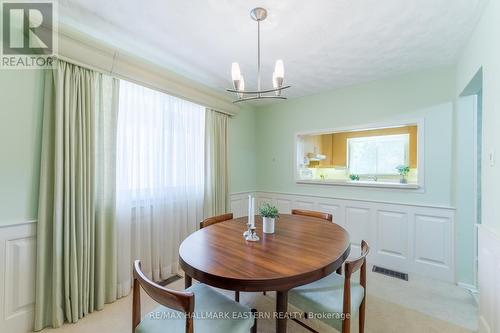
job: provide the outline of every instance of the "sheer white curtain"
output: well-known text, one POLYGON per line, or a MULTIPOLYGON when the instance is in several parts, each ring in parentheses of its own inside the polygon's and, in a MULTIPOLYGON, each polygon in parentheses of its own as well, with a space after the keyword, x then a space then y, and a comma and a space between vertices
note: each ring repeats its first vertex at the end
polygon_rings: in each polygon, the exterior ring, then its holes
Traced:
POLYGON ((196 104, 122 80, 120 86, 117 144, 117 197, 118 241, 118 297, 128 294, 131 286, 131 269, 133 260, 140 259, 145 273, 155 280, 165 279, 178 270, 178 248, 182 240, 196 229, 197 223, 202 219, 203 213, 204 179, 204 142, 205 108, 196 104))

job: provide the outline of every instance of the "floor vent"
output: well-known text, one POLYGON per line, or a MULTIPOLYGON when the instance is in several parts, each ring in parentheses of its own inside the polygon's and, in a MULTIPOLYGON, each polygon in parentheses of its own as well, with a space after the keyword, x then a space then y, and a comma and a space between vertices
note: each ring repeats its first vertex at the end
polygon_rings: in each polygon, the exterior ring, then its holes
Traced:
POLYGON ((175 275, 174 275, 165 280, 158 282, 161 286, 165 286, 170 284, 174 282, 183 278, 183 277, 177 274, 175 275))
POLYGON ((408 274, 406 273, 399 272, 374 265, 372 271, 378 273, 391 277, 400 279, 406 281, 408 281, 408 274))

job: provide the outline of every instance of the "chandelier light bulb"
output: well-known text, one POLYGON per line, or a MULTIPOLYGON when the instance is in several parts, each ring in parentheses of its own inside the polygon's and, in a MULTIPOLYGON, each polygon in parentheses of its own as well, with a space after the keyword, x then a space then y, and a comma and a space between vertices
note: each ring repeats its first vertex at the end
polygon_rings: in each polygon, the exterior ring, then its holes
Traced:
POLYGON ((275 69, 274 71, 277 78, 279 78, 283 79, 284 77, 284 65, 283 60, 279 59, 280 60, 277 60, 275 65, 275 69))
MULTIPOLYGON (((284 79, 276 77, 276 72, 273 72, 273 79, 272 77, 273 88, 276 89, 281 88, 283 80, 284 79)), ((279 90, 277 90, 274 92, 275 96, 279 96, 281 95, 281 91, 279 90)))
POLYGON ((232 65, 231 70, 232 80, 234 81, 238 81, 242 78, 239 64, 237 62, 233 62, 232 65))
POLYGON ((262 74, 261 71, 261 48, 260 29, 261 23, 267 18, 267 10, 260 7, 258 7, 251 10, 250 17, 257 22, 257 88, 249 90, 245 90, 245 84, 243 76, 241 72, 240 65, 236 62, 231 63, 231 75, 233 86, 234 88, 226 89, 226 91, 233 93, 237 96, 237 99, 232 102, 236 103, 253 100, 274 99, 279 99, 283 100, 287 98, 281 95, 283 90, 292 87, 289 85, 284 86, 284 67, 283 60, 278 59, 275 64, 275 68, 272 77, 272 88, 263 88, 261 81, 262 74))
POLYGON ((240 77, 240 82, 239 89, 240 91, 244 91, 245 89, 245 83, 244 78, 241 74, 240 77))
MULTIPOLYGON (((239 91, 243 91, 245 90, 245 86, 244 77, 242 76, 239 77, 241 78, 237 81, 238 83, 238 85, 236 89, 239 91)), ((241 98, 243 98, 243 93, 238 93, 238 97, 241 98)))

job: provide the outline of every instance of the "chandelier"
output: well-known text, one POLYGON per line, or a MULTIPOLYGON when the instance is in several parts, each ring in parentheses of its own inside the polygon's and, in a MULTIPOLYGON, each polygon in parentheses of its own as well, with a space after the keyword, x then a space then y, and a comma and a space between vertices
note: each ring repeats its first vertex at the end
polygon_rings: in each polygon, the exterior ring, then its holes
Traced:
POLYGON ((232 102, 235 103, 246 101, 264 99, 288 99, 281 95, 282 90, 289 88, 291 85, 284 86, 284 64, 281 59, 276 61, 272 79, 273 89, 262 89, 261 84, 261 64, 260 29, 260 22, 266 19, 268 10, 258 7, 251 10, 250 17, 257 22, 258 29, 257 38, 258 43, 257 44, 257 90, 245 90, 245 82, 238 63, 236 62, 232 63, 231 73, 234 89, 226 89, 227 91, 235 93, 238 98, 232 102))

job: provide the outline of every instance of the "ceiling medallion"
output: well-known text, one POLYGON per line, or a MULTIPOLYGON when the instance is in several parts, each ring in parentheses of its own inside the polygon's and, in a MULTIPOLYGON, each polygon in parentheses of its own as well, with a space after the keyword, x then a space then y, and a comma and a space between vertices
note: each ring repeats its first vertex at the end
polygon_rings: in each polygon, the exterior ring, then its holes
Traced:
POLYGON ((283 86, 284 78, 284 64, 281 59, 276 61, 275 67, 272 78, 273 88, 271 89, 261 89, 261 58, 260 53, 261 49, 260 44, 260 22, 266 19, 267 15, 267 10, 260 7, 258 7, 251 10, 250 17, 257 22, 258 30, 257 39, 258 43, 257 54, 257 62, 258 66, 257 79, 257 90, 245 90, 245 82, 238 63, 232 63, 231 73, 234 89, 227 89, 227 91, 235 93, 238 99, 234 100, 233 103, 236 103, 246 101, 264 99, 288 99, 281 95, 282 90, 289 88, 291 85, 283 86))

